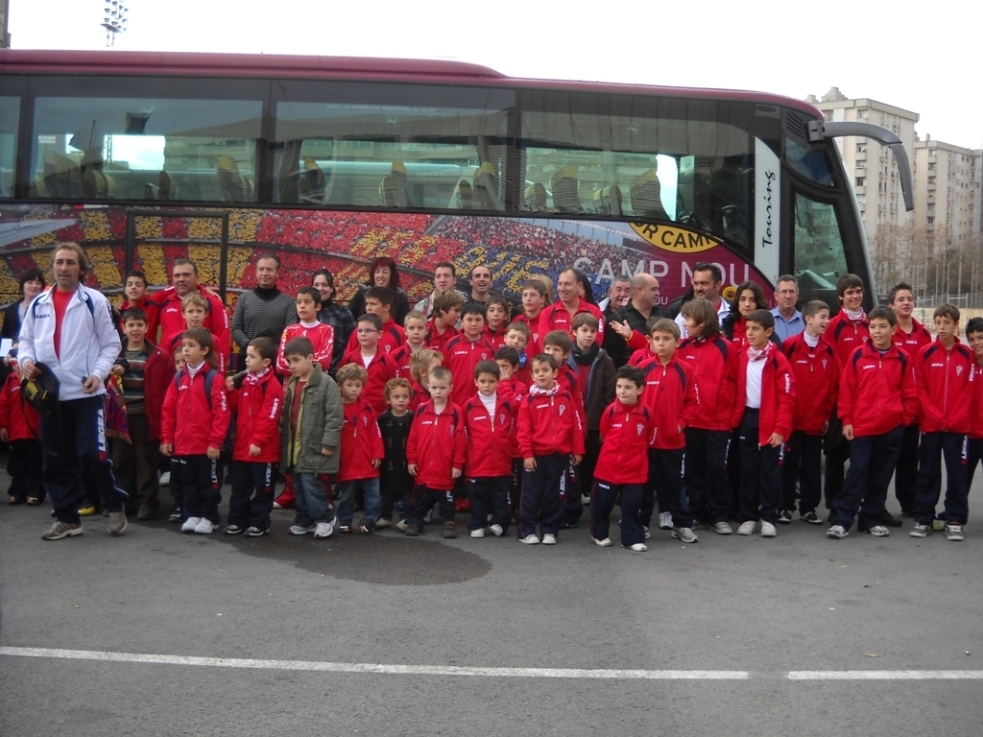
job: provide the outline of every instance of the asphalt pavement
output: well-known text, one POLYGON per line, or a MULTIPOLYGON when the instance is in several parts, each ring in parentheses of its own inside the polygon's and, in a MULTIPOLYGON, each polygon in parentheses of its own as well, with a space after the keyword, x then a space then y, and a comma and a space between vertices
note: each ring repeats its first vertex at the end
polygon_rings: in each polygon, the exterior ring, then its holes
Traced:
MULTIPOLYGON (((824 529, 796 521, 772 539, 700 532, 700 543, 687 546, 656 530, 645 554, 619 548, 593 545, 584 520, 552 547, 520 545, 514 537, 471 539, 459 514, 457 540, 443 540, 437 524, 415 539, 391 530, 319 540, 289 537, 290 511, 275 512, 273 533, 265 538, 183 535, 167 521, 131 522, 123 537, 111 538, 102 517, 84 520, 85 535, 52 543, 39 539, 49 520, 47 508, 3 505, 0 509, 0 736, 66 735, 444 735, 508 733, 546 735, 909 735, 936 732, 954 736, 983 734, 983 532, 970 521, 964 543, 950 543, 940 534, 916 541, 905 528, 880 539, 853 531, 846 540, 825 539, 824 529)), ((971 510, 983 491, 978 478, 970 497, 971 510)))

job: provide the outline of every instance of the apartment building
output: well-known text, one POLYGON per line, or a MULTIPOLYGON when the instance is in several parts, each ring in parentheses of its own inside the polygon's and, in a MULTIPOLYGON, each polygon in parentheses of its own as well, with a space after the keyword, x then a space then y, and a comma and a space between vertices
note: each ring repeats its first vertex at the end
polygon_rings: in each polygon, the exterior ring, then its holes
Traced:
POLYGON ((916 141, 913 148, 915 176, 915 198, 914 221, 916 230, 931 234, 939 234, 955 242, 980 233, 981 168, 983 168, 983 152, 964 148, 932 139, 928 135, 924 141, 916 141))

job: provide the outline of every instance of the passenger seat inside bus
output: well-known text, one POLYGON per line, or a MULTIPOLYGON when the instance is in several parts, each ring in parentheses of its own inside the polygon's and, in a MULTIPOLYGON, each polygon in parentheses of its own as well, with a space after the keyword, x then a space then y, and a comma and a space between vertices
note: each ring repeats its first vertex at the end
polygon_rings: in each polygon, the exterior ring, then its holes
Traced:
POLYGON ((223 200, 227 202, 245 202, 251 200, 251 183, 240 175, 236 161, 230 155, 220 155, 217 157, 216 170, 219 187, 223 200))
POLYGON ((534 212, 545 212, 548 208, 548 198, 547 191, 544 185, 540 182, 536 182, 526 188, 524 192, 525 209, 534 212))
POLYGON ((385 207, 390 208, 404 209, 410 207, 411 203, 408 194, 406 169, 404 163, 398 159, 393 161, 390 175, 384 178, 378 187, 385 207))
POLYGON ((305 156, 304 161, 304 171, 298 175, 297 185, 298 189, 298 199, 300 203, 315 204, 321 204, 325 202, 325 196, 327 180, 323 172, 318 166, 313 156, 305 156))
POLYGON ((471 185, 467 180, 462 178, 457 183, 453 191, 448 207, 450 209, 462 209, 469 210, 474 208, 473 199, 473 191, 471 185))
POLYGON ((157 184, 150 182, 145 183, 144 188, 144 198, 150 200, 155 200, 168 201, 174 199, 178 199, 177 194, 177 184, 173 177, 166 171, 162 170, 158 173, 157 184))
POLYGON ((41 182, 36 182, 36 186, 39 196, 46 196, 56 198, 82 198, 82 172, 77 162, 72 159, 49 150, 44 152, 43 174, 41 182), (44 190, 48 194, 41 194, 44 190))
POLYGON ((630 194, 632 213, 659 220, 670 220, 661 200, 661 183, 654 170, 649 169, 632 180, 630 187, 630 194))
POLYGON ((622 201, 622 194, 620 188, 616 185, 611 185, 595 192, 593 196, 593 202, 595 213, 600 215, 619 218, 623 216, 622 201))
POLYGON ((560 169, 553 175, 551 182, 553 197, 553 211, 567 213, 582 213, 583 209, 578 192, 579 182, 575 168, 569 164, 560 169))
POLYGON ((503 206, 498 196, 498 182, 494 167, 490 162, 486 161, 475 171, 473 179, 473 188, 476 206, 481 209, 488 210, 502 210, 503 206))

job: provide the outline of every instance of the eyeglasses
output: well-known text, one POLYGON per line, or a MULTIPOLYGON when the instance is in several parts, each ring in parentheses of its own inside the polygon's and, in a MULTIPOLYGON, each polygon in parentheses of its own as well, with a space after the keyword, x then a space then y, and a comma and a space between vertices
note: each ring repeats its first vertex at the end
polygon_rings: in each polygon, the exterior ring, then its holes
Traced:
POLYGON ((376 329, 372 329, 358 328, 356 332, 361 335, 363 335, 380 332, 376 329))

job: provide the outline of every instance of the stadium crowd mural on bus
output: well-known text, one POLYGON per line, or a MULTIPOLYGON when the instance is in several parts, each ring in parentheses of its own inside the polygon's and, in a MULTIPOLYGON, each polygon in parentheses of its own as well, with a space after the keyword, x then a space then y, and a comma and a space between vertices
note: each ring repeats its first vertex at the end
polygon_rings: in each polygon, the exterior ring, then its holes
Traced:
MULTIPOLYGON (((282 258, 279 288, 290 293, 309 284, 313 271, 326 267, 335 274, 340 300, 346 301, 367 275, 367 264, 377 256, 390 256, 401 266, 401 286, 413 301, 429 294, 434 266, 443 260, 455 263, 462 285, 472 267, 485 264, 493 271, 493 290, 517 301, 524 281, 533 273, 547 274, 554 281, 562 269, 572 265, 586 272, 596 286, 595 293, 605 290, 615 276, 645 271, 659 278, 664 305, 687 290, 694 265, 702 260, 719 264, 727 287, 750 278, 760 283, 771 297, 769 281, 742 258, 713 237, 678 226, 544 219, 523 219, 391 212, 229 209, 227 300, 231 306, 240 291, 255 287, 254 260, 258 254, 274 251, 282 258)), ((10 303, 18 298, 17 275, 25 268, 48 268, 51 247, 58 242, 77 241, 86 248, 95 266, 91 284, 109 295, 122 294, 128 208, 43 205, 6 205, 0 211, 0 303, 10 303)), ((145 272, 152 288, 166 287, 172 260, 189 256, 198 265, 201 284, 219 285, 221 221, 218 217, 148 216, 136 216, 133 266, 145 272)))

